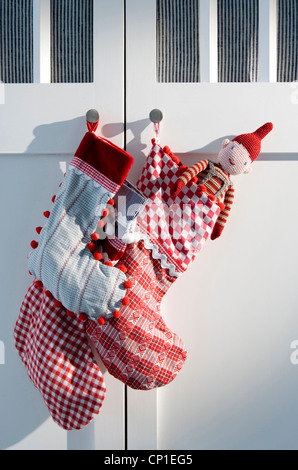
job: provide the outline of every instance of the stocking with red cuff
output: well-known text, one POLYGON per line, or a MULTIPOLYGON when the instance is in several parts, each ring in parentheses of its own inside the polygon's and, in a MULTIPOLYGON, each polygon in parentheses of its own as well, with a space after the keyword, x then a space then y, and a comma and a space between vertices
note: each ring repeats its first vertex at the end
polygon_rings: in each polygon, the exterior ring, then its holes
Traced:
POLYGON ((55 422, 65 429, 78 429, 87 424, 100 409, 105 396, 105 386, 102 375, 92 356, 85 331, 85 323, 88 318, 95 320, 113 317, 124 302, 127 306, 127 278, 123 271, 100 262, 102 255, 94 248, 97 237, 95 232, 98 223, 107 211, 106 207, 117 192, 125 179, 133 163, 132 156, 106 140, 96 137, 94 133, 87 132, 72 161, 57 195, 53 197, 53 206, 51 212, 45 211, 45 223, 43 227, 38 227, 39 240, 31 243, 33 249, 29 257, 29 269, 35 279, 26 293, 14 331, 15 345, 31 380, 40 392, 55 422))

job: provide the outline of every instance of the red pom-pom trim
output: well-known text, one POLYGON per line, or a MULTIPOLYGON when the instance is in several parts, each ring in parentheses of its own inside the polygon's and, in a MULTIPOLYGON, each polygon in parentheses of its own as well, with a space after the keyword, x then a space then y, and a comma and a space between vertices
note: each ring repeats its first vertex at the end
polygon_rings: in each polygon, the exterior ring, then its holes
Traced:
POLYGON ((61 308, 62 307, 62 303, 58 301, 55 301, 55 307, 57 308, 61 308))
POLYGON ((175 164, 176 163, 178 166, 180 162, 180 160, 175 155, 171 155, 171 157, 175 164))
POLYGON ((196 184, 197 184, 198 180, 199 179, 195 176, 191 181, 196 184))
POLYGON ((119 319, 121 315, 120 311, 116 311, 113 313, 113 317, 116 319, 119 319))
POLYGON ((66 312, 67 316, 71 317, 71 318, 75 317, 75 313, 72 312, 68 310, 66 312))
POLYGON ((50 291, 46 290, 45 293, 46 297, 51 298, 52 298, 52 295, 50 291))
POLYGON ((211 201, 215 201, 216 199, 215 195, 212 194, 208 196, 211 201))
POLYGON ((225 204, 221 202, 219 202, 218 205, 220 208, 222 212, 225 208, 225 204))
POLYGON ((163 150, 166 154, 170 155, 170 153, 172 153, 170 148, 168 147, 170 146, 165 146, 163 149, 163 150))
POLYGON ((103 220, 99 220, 98 224, 98 228, 102 229, 104 227, 105 223, 103 220))
POLYGON ((37 233, 40 234, 42 230, 42 227, 37 227, 36 230, 37 233))
POLYGON ((104 317, 100 317, 97 321, 97 323, 101 326, 105 324, 106 322, 105 318, 104 317))
POLYGON ((96 248, 95 244, 92 242, 91 242, 87 244, 88 248, 92 253, 95 252, 96 248))
POLYGON ((125 306, 129 305, 130 301, 128 297, 124 297, 122 300, 122 304, 125 306))
POLYGON ((99 234, 95 233, 91 234, 91 240, 96 241, 98 241, 100 238, 99 234))
POLYGON ((38 287, 42 288, 43 286, 43 285, 42 281, 39 280, 35 282, 35 285, 38 287))
POLYGON ((132 281, 128 280, 124 282, 123 285, 126 289, 129 289, 133 287, 133 285, 132 281))
POLYGON ((45 211, 43 215, 45 216, 43 217, 49 218, 50 216, 50 212, 49 211, 45 211))
POLYGON ((93 255, 95 260, 100 261, 102 259, 102 255, 101 253, 97 251, 98 252, 93 253, 95 254, 93 255))
POLYGON ((181 165, 180 168, 180 170, 184 172, 185 171, 188 169, 188 166, 184 165, 181 165))
POLYGON ((206 186, 201 184, 198 186, 199 188, 202 192, 206 192, 207 190, 206 186))
POLYGON ((103 218, 107 217, 109 214, 109 208, 108 210, 107 208, 103 210, 102 215, 103 218))
POLYGON ((79 321, 83 322, 87 320, 88 318, 88 316, 84 313, 80 313, 78 317, 79 321))
POLYGON ((105 261, 104 265, 105 264, 107 266, 108 266, 112 267, 113 265, 114 264, 110 261, 105 261))
POLYGON ((56 197, 56 196, 55 194, 52 198, 52 202, 55 203, 56 197))
POLYGON ((31 247, 34 249, 36 249, 38 246, 38 241, 37 243, 34 239, 31 243, 31 247))
POLYGON ((115 205, 115 203, 114 199, 110 199, 108 202, 108 205, 113 206, 115 205))
POLYGON ((123 265, 122 265, 117 268, 120 270, 125 274, 127 273, 127 268, 123 265))

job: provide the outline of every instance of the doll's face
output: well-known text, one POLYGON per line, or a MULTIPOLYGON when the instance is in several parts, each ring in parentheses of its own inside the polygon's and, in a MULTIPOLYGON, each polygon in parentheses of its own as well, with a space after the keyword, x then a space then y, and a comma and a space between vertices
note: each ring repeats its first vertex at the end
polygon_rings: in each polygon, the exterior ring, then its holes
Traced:
POLYGON ((249 154, 246 148, 241 144, 235 141, 229 141, 228 139, 223 142, 222 147, 218 155, 218 160, 224 170, 229 174, 234 175, 238 175, 244 173, 249 173, 251 170, 251 166, 252 162, 250 158, 249 154))

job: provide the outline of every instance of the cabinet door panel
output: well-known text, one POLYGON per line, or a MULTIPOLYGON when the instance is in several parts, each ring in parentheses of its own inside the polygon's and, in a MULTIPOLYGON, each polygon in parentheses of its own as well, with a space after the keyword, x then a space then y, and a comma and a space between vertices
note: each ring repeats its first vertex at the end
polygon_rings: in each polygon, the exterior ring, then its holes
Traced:
POLYGON ((162 314, 169 327, 183 338, 188 350, 188 361, 172 384, 149 394, 128 391, 128 444, 130 449, 152 446, 152 440, 158 449, 297 449, 297 372, 290 360, 292 342, 296 340, 298 323, 296 314, 297 296, 297 251, 295 247, 296 217, 298 202, 295 180, 298 168, 296 135, 297 105, 295 83, 273 83, 272 78, 272 48, 269 41, 274 35, 272 19, 277 3, 270 0, 260 3, 260 81, 249 83, 218 83, 214 70, 217 41, 216 1, 200 1, 200 73, 202 81, 197 83, 159 82, 156 77, 156 0, 127 0, 127 148, 136 157, 133 178, 137 179, 149 151, 154 131, 148 116, 152 109, 158 108, 164 113, 160 128, 161 146, 168 145, 184 164, 189 165, 206 158, 215 159, 223 139, 253 131, 266 122, 273 121, 274 129, 263 142, 261 155, 255 163, 251 174, 234 177, 235 201, 226 227, 220 239, 208 242, 188 271, 172 286, 162 302, 162 314))
POLYGON ((59 185, 76 149, 87 130, 85 116, 89 109, 96 108, 101 116, 97 133, 102 136, 104 125, 117 122, 117 136, 109 136, 114 143, 123 147, 124 142, 123 56, 123 0, 94 0, 93 23, 93 81, 89 83, 50 83, 49 66, 49 24, 50 0, 33 0, 34 83, 6 83, 1 85, 0 125, 0 160, 1 170, 0 207, 2 223, 0 242, 2 249, 2 259, 0 271, 2 300, 2 312, 0 318, 0 342, 5 354, 4 360, 0 360, 0 449, 30 449, 122 449, 124 444, 124 386, 111 377, 101 365, 108 393, 101 412, 89 426, 81 431, 66 432, 57 426, 50 417, 39 393, 30 382, 14 347, 13 330, 24 295, 31 282, 28 272, 27 258, 31 240, 36 238, 35 227, 42 225, 44 211, 48 209, 52 197, 59 185))

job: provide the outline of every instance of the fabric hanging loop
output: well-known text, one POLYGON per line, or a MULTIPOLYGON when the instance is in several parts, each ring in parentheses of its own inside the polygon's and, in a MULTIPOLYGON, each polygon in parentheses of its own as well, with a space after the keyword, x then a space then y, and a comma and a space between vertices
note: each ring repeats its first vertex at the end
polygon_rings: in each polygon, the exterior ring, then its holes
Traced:
POLYGON ((150 112, 149 117, 152 122, 153 122, 155 135, 155 141, 158 145, 160 141, 160 122, 162 121, 163 117, 163 113, 158 109, 154 109, 150 112))
POLYGON ((158 145, 160 142, 160 123, 154 123, 155 140, 158 145))
POLYGON ((91 132, 95 133, 98 127, 99 123, 99 121, 95 123, 91 123, 87 121, 87 127, 89 132, 91 132))

